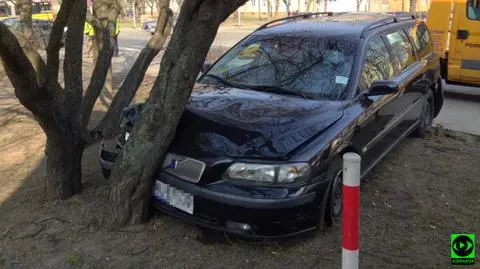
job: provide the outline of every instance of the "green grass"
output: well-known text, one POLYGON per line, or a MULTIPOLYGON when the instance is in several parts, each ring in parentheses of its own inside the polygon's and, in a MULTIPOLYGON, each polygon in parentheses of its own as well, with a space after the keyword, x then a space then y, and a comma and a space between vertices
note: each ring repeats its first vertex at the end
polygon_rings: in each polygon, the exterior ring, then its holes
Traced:
POLYGON ((76 251, 71 254, 71 255, 67 257, 67 260, 66 260, 69 265, 74 266, 79 264, 80 258, 80 253, 76 251))

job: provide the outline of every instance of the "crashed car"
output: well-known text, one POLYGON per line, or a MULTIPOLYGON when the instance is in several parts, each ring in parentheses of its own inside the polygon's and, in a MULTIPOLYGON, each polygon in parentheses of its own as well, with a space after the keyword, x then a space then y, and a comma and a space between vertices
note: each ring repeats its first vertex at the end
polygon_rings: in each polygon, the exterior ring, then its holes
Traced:
MULTIPOLYGON (((423 137, 429 130, 443 103, 440 75, 439 61, 433 50, 432 40, 424 23, 409 16, 361 14, 325 15, 321 13, 302 17, 288 18, 265 25, 241 41, 203 72, 197 82, 177 128, 176 135, 154 179, 153 203, 157 209, 203 227, 253 238, 268 238, 292 235, 326 227, 342 214, 342 157, 345 152, 355 152, 362 156, 361 173, 363 177, 404 138, 411 134, 423 137)), ((129 137, 144 105, 137 104, 123 110, 125 117, 116 148, 121 149, 129 137)), ((114 163, 118 152, 102 147, 100 161, 107 176, 114 163)))

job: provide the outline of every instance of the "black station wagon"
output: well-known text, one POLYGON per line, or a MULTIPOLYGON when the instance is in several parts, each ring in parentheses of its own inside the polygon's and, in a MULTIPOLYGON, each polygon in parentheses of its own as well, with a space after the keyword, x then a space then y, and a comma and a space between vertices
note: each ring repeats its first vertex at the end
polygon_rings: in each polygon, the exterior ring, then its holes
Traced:
MULTIPOLYGON (((425 24, 411 16, 386 14, 356 13, 343 14, 313 13, 273 21, 261 27, 242 40, 206 69, 199 78, 177 129, 177 134, 156 175, 153 196, 154 206, 161 211, 181 218, 203 227, 250 237, 264 238, 292 235, 325 227, 341 215, 342 154, 346 152, 355 152, 361 155, 362 178, 404 138, 411 134, 422 137, 428 132, 443 103, 440 75, 439 60, 434 53, 431 36, 425 24)), ((117 148, 122 148, 142 110, 142 103, 124 109, 125 119, 117 148)), ((114 163, 116 152, 102 146, 100 161, 107 177, 114 163)))

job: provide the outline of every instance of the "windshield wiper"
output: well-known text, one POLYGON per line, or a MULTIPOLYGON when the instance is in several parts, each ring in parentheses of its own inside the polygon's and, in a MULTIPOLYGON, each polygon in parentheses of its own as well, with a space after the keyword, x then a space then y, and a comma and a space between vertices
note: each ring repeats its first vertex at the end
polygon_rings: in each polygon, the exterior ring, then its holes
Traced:
POLYGON ((230 82, 223 78, 217 75, 211 74, 205 74, 204 77, 209 77, 214 79, 219 82, 220 82, 225 85, 236 88, 245 88, 244 86, 235 84, 230 82))
POLYGON ((307 95, 302 91, 294 91, 287 89, 275 86, 261 85, 255 85, 253 86, 247 86, 250 88, 256 90, 272 92, 282 94, 287 94, 291 95, 300 96, 304 98, 305 99, 316 99, 311 96, 307 95))

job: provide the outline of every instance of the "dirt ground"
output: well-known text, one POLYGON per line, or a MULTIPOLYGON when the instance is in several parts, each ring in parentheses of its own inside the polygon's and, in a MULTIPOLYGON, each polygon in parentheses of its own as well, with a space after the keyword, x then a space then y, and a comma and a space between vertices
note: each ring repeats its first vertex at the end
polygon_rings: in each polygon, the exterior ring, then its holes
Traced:
MULTIPOLYGON (((0 268, 60 268, 253 268, 340 268, 341 256, 340 224, 335 225, 324 232, 304 235, 291 239, 275 241, 250 242, 224 236, 208 237, 194 226, 161 214, 145 224, 109 232, 98 227, 105 184, 97 159, 98 146, 91 147, 84 153, 84 192, 65 201, 46 201, 43 194, 45 184, 44 135, 29 113, 24 111, 9 91, 0 91, 0 147, 2 151, 0 158, 0 268)), ((434 133, 425 139, 408 138, 384 160, 367 178, 361 188, 361 268, 450 268, 450 233, 475 233, 480 237, 480 138, 437 128, 434 133)), ((95 115, 97 121, 102 114, 102 109, 97 107, 95 115)))

